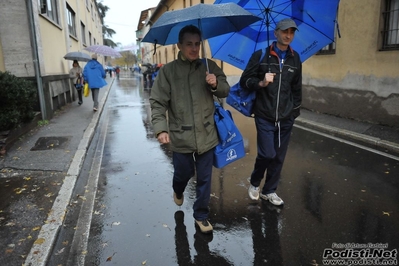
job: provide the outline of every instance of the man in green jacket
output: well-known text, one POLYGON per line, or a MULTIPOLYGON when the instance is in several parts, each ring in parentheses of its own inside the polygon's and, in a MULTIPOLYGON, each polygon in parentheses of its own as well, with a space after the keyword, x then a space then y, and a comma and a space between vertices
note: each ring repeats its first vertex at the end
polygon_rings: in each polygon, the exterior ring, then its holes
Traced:
POLYGON ((199 54, 201 42, 201 32, 197 27, 190 25, 181 29, 177 45, 180 51, 177 59, 165 65, 161 68, 152 88, 150 100, 152 115, 152 122, 156 136, 160 144, 170 144, 173 155, 174 174, 173 179, 174 201, 180 207, 184 202, 184 191, 190 179, 196 174, 197 181, 196 186, 196 200, 193 207, 195 223, 203 233, 211 233, 213 228, 208 219, 213 159, 214 148, 219 142, 214 119, 214 96, 221 98, 227 97, 230 87, 222 70, 211 60, 204 61, 199 58, 199 54))

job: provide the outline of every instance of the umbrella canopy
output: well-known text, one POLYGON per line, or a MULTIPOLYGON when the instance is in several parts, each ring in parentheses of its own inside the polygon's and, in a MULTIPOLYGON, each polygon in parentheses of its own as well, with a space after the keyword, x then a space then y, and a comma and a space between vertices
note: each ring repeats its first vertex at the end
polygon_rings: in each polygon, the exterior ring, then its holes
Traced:
POLYGON ((275 40, 274 31, 277 23, 284 18, 290 18, 294 20, 298 26, 298 30, 291 45, 293 49, 299 53, 302 62, 319 51, 322 48, 334 41, 334 33, 339 0, 297 0, 293 1, 281 0, 216 0, 215 4, 226 2, 234 2, 260 18, 261 20, 252 24, 238 32, 225 34, 208 40, 211 51, 214 58, 222 60, 241 69, 245 68, 252 53, 268 46, 275 40))
POLYGON ((85 53, 77 51, 78 52, 71 52, 67 53, 64 57, 64 59, 69 60, 76 60, 78 61, 89 62, 87 61, 91 60, 91 56, 85 53))
POLYGON ((146 42, 164 45, 174 44, 178 42, 178 36, 180 29, 187 25, 193 25, 198 27, 202 33, 202 39, 206 39, 230 32, 237 31, 260 19, 236 4, 231 3, 213 5, 211 4, 198 4, 184 9, 165 12, 153 25, 141 42, 146 42))
POLYGON ((84 48, 86 50, 93 53, 99 54, 105 56, 109 56, 119 58, 117 57, 122 57, 122 56, 119 52, 112 48, 108 46, 102 45, 94 45, 84 48))

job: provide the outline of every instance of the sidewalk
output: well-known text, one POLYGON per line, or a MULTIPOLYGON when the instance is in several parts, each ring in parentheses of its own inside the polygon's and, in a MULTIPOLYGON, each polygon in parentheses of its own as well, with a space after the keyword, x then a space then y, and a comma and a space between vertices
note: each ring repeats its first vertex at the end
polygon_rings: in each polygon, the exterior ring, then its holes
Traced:
MULTIPOLYGON (((4 158, 0 158, 0 236, 2 240, 0 244, 0 252, 5 255, 0 258, 0 265, 44 265, 62 224, 67 206, 71 200, 73 188, 78 177, 89 146, 95 131, 114 78, 106 78, 108 85, 100 90, 100 109, 93 113, 91 96, 85 98, 82 107, 75 102, 69 105, 52 119, 48 125, 34 129, 11 147, 4 158), (41 191, 31 186, 27 189, 34 178, 38 180, 48 179, 41 191), (46 203, 35 200, 39 198, 46 199, 46 203), (10 180, 18 180, 14 185, 10 180), (36 205, 34 209, 26 206, 36 205)), ((328 134, 388 153, 394 156, 399 156, 399 127, 397 129, 344 119, 305 110, 301 110, 301 116, 297 118, 295 125, 328 134)), ((37 181, 36 186, 42 184, 37 181)))
POLYGON ((33 129, 14 144, 0 160, 0 236, 1 240, 0 245, 0 265, 45 265, 46 260, 62 224, 67 207, 71 200, 72 192, 84 161, 86 153, 94 134, 114 79, 106 77, 107 86, 100 89, 99 98, 99 108, 97 112, 93 112, 93 101, 91 95, 83 99, 83 103, 80 107, 76 101, 62 108, 47 125, 33 129))

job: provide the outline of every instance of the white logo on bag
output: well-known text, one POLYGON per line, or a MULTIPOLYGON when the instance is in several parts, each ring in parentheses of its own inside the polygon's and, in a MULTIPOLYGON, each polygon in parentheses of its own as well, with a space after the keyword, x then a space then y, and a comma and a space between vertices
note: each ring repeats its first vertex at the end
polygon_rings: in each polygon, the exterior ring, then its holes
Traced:
POLYGON ((236 133, 234 132, 233 134, 229 133, 230 134, 232 135, 226 140, 226 142, 230 142, 235 136, 236 138, 236 133))
POLYGON ((226 161, 230 161, 235 159, 237 158, 237 154, 235 149, 230 149, 227 154, 227 157, 226 161))

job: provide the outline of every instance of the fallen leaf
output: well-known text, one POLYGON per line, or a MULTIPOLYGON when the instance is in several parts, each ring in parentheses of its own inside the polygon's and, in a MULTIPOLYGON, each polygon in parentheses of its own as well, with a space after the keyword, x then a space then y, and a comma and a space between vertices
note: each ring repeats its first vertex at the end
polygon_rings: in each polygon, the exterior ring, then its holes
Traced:
POLYGON ((112 225, 120 225, 122 223, 118 222, 113 222, 112 225))
POLYGON ((15 222, 8 222, 8 223, 4 225, 6 226, 14 226, 15 224, 15 222))
POLYGON ((57 251, 55 255, 59 255, 63 253, 65 249, 66 248, 61 248, 61 249, 57 251))
POLYGON ((54 195, 54 194, 50 192, 51 193, 49 193, 43 196, 47 197, 50 197, 54 195))
POLYGON ((31 178, 32 177, 25 177, 22 179, 29 181, 31 178))
POLYGON ((163 227, 168 228, 171 232, 171 230, 168 226, 167 224, 163 224, 162 223, 163 227))
POLYGON ((383 215, 391 216, 390 215, 391 212, 388 212, 382 211, 383 215))
POLYGON ((44 243, 45 241, 45 239, 43 238, 38 238, 34 243, 34 244, 38 244, 39 245, 44 243))
POLYGON ((5 253, 8 254, 12 253, 14 250, 12 249, 6 249, 5 253))
POLYGON ((31 230, 34 231, 40 230, 41 227, 39 226, 37 227, 35 227, 31 230))
POLYGON ((146 259, 145 261, 144 261, 140 264, 145 265, 146 265, 147 261, 146 259))
POLYGON ((68 243, 68 240, 64 241, 61 243, 64 245, 68 245, 69 241, 68 243))
POLYGON ((115 251, 113 254, 113 255, 107 258, 106 261, 111 261, 113 257, 116 253, 115 251))
POLYGON ((366 192, 366 190, 361 190, 361 192, 366 192))
POLYGON ((86 250, 82 252, 82 255, 86 255, 87 254, 87 250, 86 250))
POLYGON ((85 200, 86 200, 86 197, 82 196, 79 196, 80 199, 85 200))

